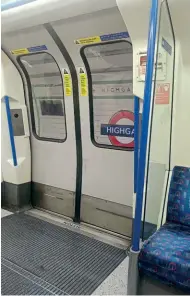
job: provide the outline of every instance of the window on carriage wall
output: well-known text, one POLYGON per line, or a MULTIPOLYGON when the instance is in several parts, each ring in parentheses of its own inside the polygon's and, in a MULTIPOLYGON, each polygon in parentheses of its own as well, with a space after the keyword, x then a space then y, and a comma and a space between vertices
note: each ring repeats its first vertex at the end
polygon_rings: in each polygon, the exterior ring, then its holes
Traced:
POLYGON ((81 55, 85 64, 88 76, 89 90, 91 137, 92 141, 96 146, 115 149, 134 150, 134 101, 132 89, 133 71, 132 66, 133 62, 132 49, 131 43, 124 41, 115 41, 117 42, 99 44, 86 46, 81 49, 81 55))
POLYGON ((66 140, 66 126, 65 109, 64 102, 63 85, 62 76, 59 68, 54 58, 50 54, 46 53, 39 53, 19 57, 19 61, 26 76, 28 83, 29 93, 30 107, 32 126, 33 132, 36 137, 41 140, 55 141, 62 142, 66 140))

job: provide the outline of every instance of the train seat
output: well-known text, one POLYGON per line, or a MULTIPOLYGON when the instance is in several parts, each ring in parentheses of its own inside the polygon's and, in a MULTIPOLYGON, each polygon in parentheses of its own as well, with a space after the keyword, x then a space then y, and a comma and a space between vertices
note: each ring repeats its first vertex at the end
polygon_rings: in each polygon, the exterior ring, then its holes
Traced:
POLYGON ((189 292, 190 290, 190 168, 176 166, 173 170, 169 191, 166 223, 145 242, 141 250, 139 257, 139 272, 169 285, 174 286, 189 292))

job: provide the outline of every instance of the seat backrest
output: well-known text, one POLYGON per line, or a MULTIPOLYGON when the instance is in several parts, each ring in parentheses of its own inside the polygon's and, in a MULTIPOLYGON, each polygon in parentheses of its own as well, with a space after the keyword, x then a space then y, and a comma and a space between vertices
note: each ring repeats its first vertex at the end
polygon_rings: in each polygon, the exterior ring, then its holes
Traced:
POLYGON ((170 222, 179 223, 181 224, 190 226, 190 168, 188 167, 175 166, 173 170, 170 186, 169 193, 168 201, 167 214, 167 221, 170 222))

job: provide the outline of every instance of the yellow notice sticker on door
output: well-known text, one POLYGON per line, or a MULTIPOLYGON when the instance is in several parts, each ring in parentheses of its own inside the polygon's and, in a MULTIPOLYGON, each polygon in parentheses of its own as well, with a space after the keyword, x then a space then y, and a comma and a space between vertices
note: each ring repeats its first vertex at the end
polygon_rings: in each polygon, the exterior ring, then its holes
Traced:
POLYGON ((64 90, 65 96, 71 96, 72 94, 72 86, 71 77, 69 71, 66 69, 65 68, 63 72, 64 82, 64 90))
POLYGON ((100 36, 94 36, 90 37, 82 38, 75 40, 75 44, 88 44, 97 43, 101 42, 100 36))
POLYGON ((30 51, 26 48, 23 48, 19 49, 11 50, 11 53, 14 55, 28 54, 29 52, 30 51))
POLYGON ((80 95, 83 96, 87 96, 88 94, 88 89, 87 76, 85 71, 84 68, 80 67, 79 70, 80 87, 80 95))

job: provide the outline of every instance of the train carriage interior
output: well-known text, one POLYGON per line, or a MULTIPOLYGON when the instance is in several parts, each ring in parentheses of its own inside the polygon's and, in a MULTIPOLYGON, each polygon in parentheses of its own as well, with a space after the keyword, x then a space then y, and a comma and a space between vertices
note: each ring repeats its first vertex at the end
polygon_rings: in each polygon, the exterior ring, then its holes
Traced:
POLYGON ((12 0, 1 0, 1 295, 190 295, 190 132, 190 33, 190 0, 12 0))

